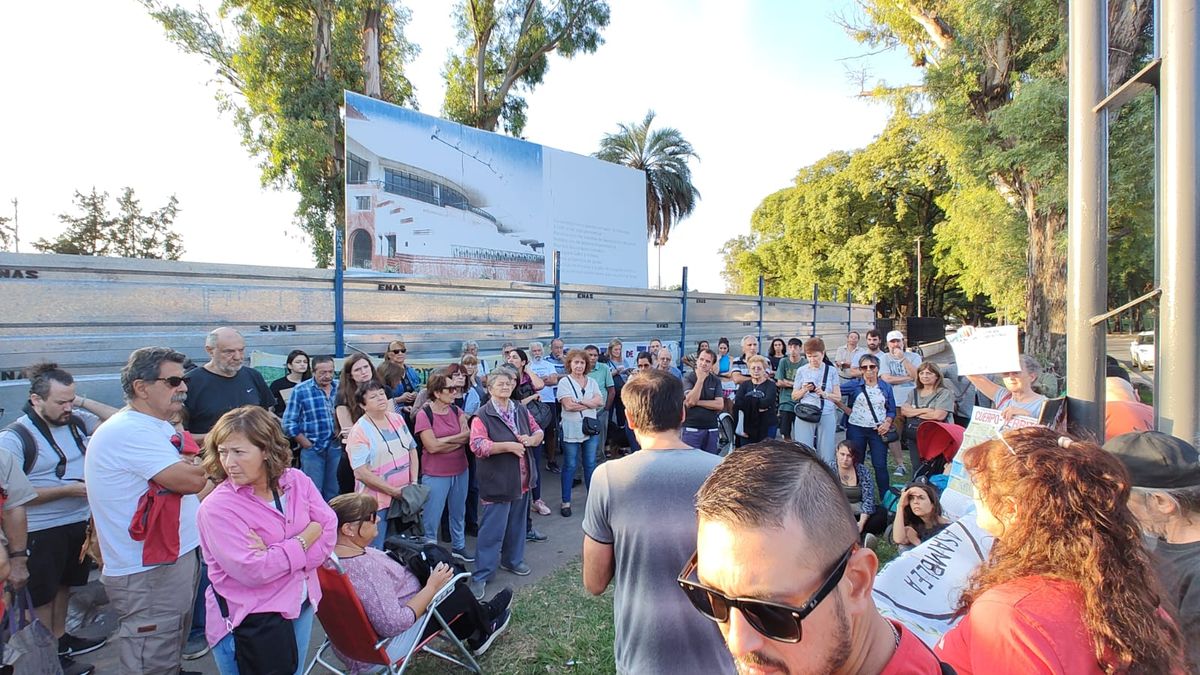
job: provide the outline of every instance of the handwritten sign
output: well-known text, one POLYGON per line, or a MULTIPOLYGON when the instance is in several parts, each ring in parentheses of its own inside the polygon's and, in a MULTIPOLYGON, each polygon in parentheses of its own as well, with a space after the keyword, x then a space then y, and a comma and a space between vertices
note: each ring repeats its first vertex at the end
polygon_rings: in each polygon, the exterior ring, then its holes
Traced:
POLYGON ((874 601, 881 614, 902 623, 928 645, 933 646, 957 621, 956 613, 958 600, 972 573, 987 558, 993 538, 977 526, 973 515, 956 521, 940 533, 896 558, 878 573, 873 588, 874 601))
POLYGON ((1030 417, 1017 416, 1007 420, 999 410, 977 406, 973 410, 971 420, 964 434, 963 441, 947 473, 949 480, 946 488, 941 495, 941 504, 947 517, 954 518, 969 516, 974 513, 974 489, 962 461, 963 454, 966 450, 979 444, 998 437, 1002 431, 1036 425, 1038 421, 1030 417))
POLYGON ((968 336, 964 336, 960 333, 950 337, 948 341, 954 352, 958 374, 962 376, 1012 372, 1021 370, 1016 326, 1000 326, 998 327, 977 328, 968 336))

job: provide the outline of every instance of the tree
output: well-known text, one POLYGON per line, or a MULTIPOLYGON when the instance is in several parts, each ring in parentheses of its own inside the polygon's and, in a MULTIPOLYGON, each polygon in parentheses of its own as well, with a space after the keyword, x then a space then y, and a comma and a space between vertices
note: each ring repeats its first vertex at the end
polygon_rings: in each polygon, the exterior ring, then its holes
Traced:
POLYGON ((579 53, 593 53, 603 41, 599 33, 609 23, 609 6, 604 0, 564 0, 548 5, 540 0, 462 0, 456 7, 459 43, 462 53, 449 56, 445 71, 447 88, 443 111, 444 116, 469 126, 495 132, 502 118, 508 134, 520 136, 526 121, 526 100, 517 92, 533 88, 542 82, 548 66, 548 55, 553 51, 568 59, 579 53))
POLYGON ((109 213, 107 192, 98 192, 94 186, 89 194, 76 191, 72 200, 80 212, 78 216, 64 213, 57 218, 67 226, 67 230, 52 240, 41 238, 32 245, 42 252, 94 256, 112 256, 177 260, 183 253, 181 238, 171 227, 178 212, 178 201, 173 194, 165 206, 146 214, 142 210, 132 188, 125 187, 117 201, 119 212, 115 217, 109 213))
POLYGON ((605 135, 595 156, 600 159, 644 171, 646 184, 646 221, 648 238, 659 248, 666 244, 672 227, 693 212, 700 195, 692 183, 689 160, 699 158, 680 131, 672 127, 667 127, 650 130, 656 113, 649 111, 641 123, 619 124, 619 132, 605 135))
POLYGON ((917 286, 921 287, 928 315, 942 315, 947 289, 957 287, 956 277, 943 271, 936 258, 924 257, 920 279, 916 279, 916 236, 932 242, 945 217, 940 198, 951 189, 945 163, 924 138, 930 120, 901 107, 875 142, 855 152, 836 151, 798 172, 794 185, 767 196, 752 215, 751 234, 730 240, 722 250, 725 262, 724 275, 732 293, 757 293, 757 278, 763 275, 766 292, 771 296, 812 298, 814 285, 825 290, 821 297, 832 298, 834 289, 849 290, 858 298, 878 298, 880 314, 904 316, 914 314, 917 286))
POLYGON ((201 9, 189 10, 152 0, 141 0, 151 15, 162 25, 169 40, 186 52, 200 56, 215 69, 220 87, 216 94, 219 110, 230 113, 248 151, 259 159, 263 184, 297 191, 301 197, 295 213, 298 225, 309 238, 318 267, 329 267, 333 251, 332 232, 344 229, 344 131, 339 112, 345 90, 361 92, 401 105, 412 101, 413 88, 402 72, 417 50, 402 34, 410 14, 393 0, 224 0, 215 19, 201 9), (231 25, 235 36, 226 39, 223 22, 231 25))
MULTIPOLYGON (((919 96, 933 107, 932 128, 937 130, 936 147, 947 160, 954 187, 945 200, 948 224, 939 230, 939 250, 944 260, 957 258, 966 288, 988 289, 994 302, 1009 304, 1014 284, 1023 291, 1027 351, 1051 363, 1060 374, 1065 356, 1066 276, 1066 15, 1068 3, 1052 0, 1008 0, 1000 3, 975 0, 859 0, 866 20, 849 26, 852 36, 874 47, 904 47, 925 73, 919 96), (991 282, 984 277, 991 272, 1000 276, 991 282), (1014 250, 1013 245, 1022 238, 1023 246, 1014 250)), ((1109 89, 1123 81, 1148 54, 1151 1, 1145 0, 1109 4, 1109 89)), ((882 87, 877 93, 893 94, 882 87)))
POLYGON ((0 250, 4 251, 8 251, 10 246, 14 243, 16 234, 14 226, 7 225, 12 219, 1 215, 0 218, 0 250))

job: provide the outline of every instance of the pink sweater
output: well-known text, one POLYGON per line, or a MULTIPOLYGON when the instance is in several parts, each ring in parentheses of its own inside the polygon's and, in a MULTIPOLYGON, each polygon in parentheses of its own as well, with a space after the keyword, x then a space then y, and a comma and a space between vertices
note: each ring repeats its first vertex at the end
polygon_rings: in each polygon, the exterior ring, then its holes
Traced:
POLYGON ((305 598, 316 607, 322 595, 316 571, 332 552, 336 536, 336 517, 308 477, 298 470, 288 468, 280 478, 280 496, 284 506, 282 514, 273 503, 256 497, 251 486, 237 486, 228 480, 221 482, 201 504, 197 518, 201 547, 212 585, 206 593, 206 639, 215 646, 228 632, 212 591, 219 592, 228 604, 230 619, 235 628, 250 613, 277 612, 290 619, 298 617, 305 598), (295 538, 309 523, 315 521, 322 525, 323 533, 306 551, 295 538), (250 531, 255 532, 267 546, 267 551, 251 549, 250 531))

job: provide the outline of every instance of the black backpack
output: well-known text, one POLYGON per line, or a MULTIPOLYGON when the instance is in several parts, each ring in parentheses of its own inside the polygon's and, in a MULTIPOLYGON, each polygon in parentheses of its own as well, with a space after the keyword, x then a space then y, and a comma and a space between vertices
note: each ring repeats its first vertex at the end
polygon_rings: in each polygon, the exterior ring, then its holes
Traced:
POLYGON ((408 569, 423 584, 427 583, 432 569, 440 563, 447 563, 456 575, 467 571, 465 567, 452 556, 451 552, 438 544, 429 542, 423 538, 416 538, 393 534, 386 539, 384 547, 388 556, 408 569))
MULTIPOLYGON (((36 440, 30 430, 18 421, 13 422, 2 428, 0 432, 8 432, 15 433, 20 440, 22 446, 23 460, 23 471, 27 476, 35 465, 38 453, 36 440)), ((68 425, 82 454, 86 452, 86 445, 82 440, 87 437, 86 424, 82 417, 72 413, 69 420, 68 425)))

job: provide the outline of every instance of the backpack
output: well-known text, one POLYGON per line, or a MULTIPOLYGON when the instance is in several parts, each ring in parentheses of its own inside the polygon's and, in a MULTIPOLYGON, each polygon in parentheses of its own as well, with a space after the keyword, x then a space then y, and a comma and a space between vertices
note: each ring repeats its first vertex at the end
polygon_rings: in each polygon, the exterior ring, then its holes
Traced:
MULTIPOLYGON (((30 430, 17 420, 0 429, 0 433, 5 432, 15 433, 21 442, 23 458, 23 472, 28 475, 36 462, 38 452, 36 440, 30 430)), ((87 437, 86 424, 82 417, 72 413, 68 424, 72 434, 75 438, 77 445, 82 453, 86 453, 86 444, 81 441, 87 437)))
MULTIPOLYGON (((420 434, 416 432, 416 424, 419 414, 424 413, 429 423, 431 431, 434 424, 434 419, 431 407, 427 404, 418 409, 410 409, 411 419, 407 420, 412 431, 412 436, 419 454, 423 458, 424 452, 423 442, 421 439, 420 434)), ((457 405, 451 404, 451 411, 455 413, 456 420, 461 418, 464 413, 457 405)))
POLYGON ((423 584, 427 584, 431 570, 441 563, 446 563, 456 575, 467 571, 465 567, 453 557, 450 551, 436 543, 429 542, 423 538, 414 538, 401 535, 394 535, 387 538, 384 545, 387 555, 408 569, 423 584))

